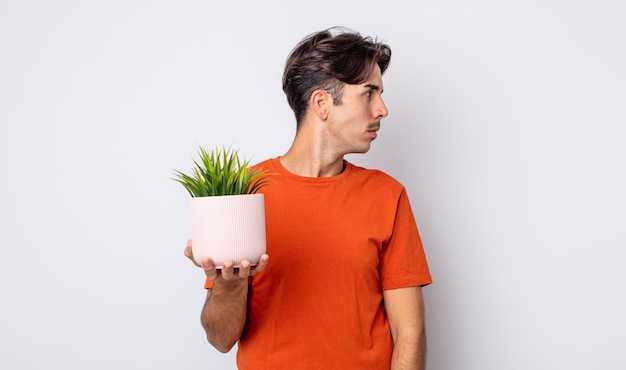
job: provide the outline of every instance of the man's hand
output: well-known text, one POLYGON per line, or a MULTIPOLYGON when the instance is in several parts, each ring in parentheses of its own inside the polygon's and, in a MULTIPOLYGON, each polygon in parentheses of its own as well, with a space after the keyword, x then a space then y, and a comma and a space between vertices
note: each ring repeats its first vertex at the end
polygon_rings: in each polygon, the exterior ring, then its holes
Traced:
POLYGON ((204 271, 207 278, 211 280, 223 280, 226 282, 234 282, 242 280, 254 275, 264 270, 268 262, 269 258, 268 254, 263 254, 259 259, 258 265, 252 267, 250 261, 246 260, 241 261, 240 266, 236 268, 231 260, 225 260, 221 269, 216 268, 212 260, 208 257, 203 258, 200 264, 193 258, 192 247, 192 241, 188 239, 187 244, 183 254, 190 259, 196 266, 203 268, 204 271))

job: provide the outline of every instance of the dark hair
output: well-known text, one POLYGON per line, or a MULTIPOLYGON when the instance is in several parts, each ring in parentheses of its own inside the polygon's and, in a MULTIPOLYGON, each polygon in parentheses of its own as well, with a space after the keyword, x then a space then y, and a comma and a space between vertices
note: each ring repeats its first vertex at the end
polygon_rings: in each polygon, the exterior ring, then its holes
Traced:
POLYGON ((292 50, 287 59, 283 76, 283 88, 290 106, 294 111, 298 127, 306 113, 310 96, 316 89, 323 89, 329 92, 333 98, 334 104, 341 104, 342 90, 344 84, 358 84, 364 82, 372 72, 376 63, 380 67, 381 73, 385 72, 390 62, 391 50, 389 46, 369 37, 363 37, 357 32, 341 27, 334 27, 308 35, 292 50))

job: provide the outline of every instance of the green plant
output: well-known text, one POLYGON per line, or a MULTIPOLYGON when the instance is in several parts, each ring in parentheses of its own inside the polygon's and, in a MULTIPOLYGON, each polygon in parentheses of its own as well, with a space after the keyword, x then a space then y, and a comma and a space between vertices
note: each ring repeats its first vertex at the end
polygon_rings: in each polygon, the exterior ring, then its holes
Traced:
POLYGON ((198 149, 199 161, 194 160, 194 166, 189 175, 174 169, 176 177, 171 178, 184 186, 192 197, 218 196, 227 195, 254 194, 269 183, 267 179, 270 174, 259 168, 251 168, 248 160, 240 160, 237 150, 223 147, 221 150, 217 147, 210 152, 201 147, 198 149))

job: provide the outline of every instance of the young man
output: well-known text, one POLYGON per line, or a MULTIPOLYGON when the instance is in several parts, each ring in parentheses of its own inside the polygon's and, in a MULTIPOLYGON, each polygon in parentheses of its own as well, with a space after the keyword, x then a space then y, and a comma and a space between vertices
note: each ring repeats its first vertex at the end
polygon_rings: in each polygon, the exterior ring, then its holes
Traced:
MULTIPOLYGON (((288 56, 283 78, 283 89, 296 118, 297 132, 292 145, 285 155, 257 164, 275 175, 270 185, 261 190, 265 194, 267 233, 267 252, 254 267, 246 260, 236 270, 230 260, 218 271, 209 257, 199 262, 207 277, 207 298, 200 317, 209 342, 220 351, 227 352, 238 342, 237 364, 240 369, 359 369, 423 369, 425 360, 425 337, 422 286, 431 283, 431 277, 405 187, 383 172, 358 167, 344 160, 346 154, 367 152, 388 112, 381 95, 383 91, 382 75, 389 64, 391 52, 388 46, 349 30, 334 28, 309 35, 288 56)), ((192 244, 190 240, 184 254, 191 259, 192 244)))

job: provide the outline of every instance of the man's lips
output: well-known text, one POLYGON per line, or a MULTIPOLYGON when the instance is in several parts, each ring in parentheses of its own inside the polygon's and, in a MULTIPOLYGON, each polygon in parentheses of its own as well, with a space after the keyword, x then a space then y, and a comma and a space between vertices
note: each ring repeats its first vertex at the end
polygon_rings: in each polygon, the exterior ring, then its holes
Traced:
POLYGON ((371 127, 368 131, 369 134, 374 138, 378 137, 377 136, 377 131, 381 128, 378 126, 374 126, 376 127, 371 127))

